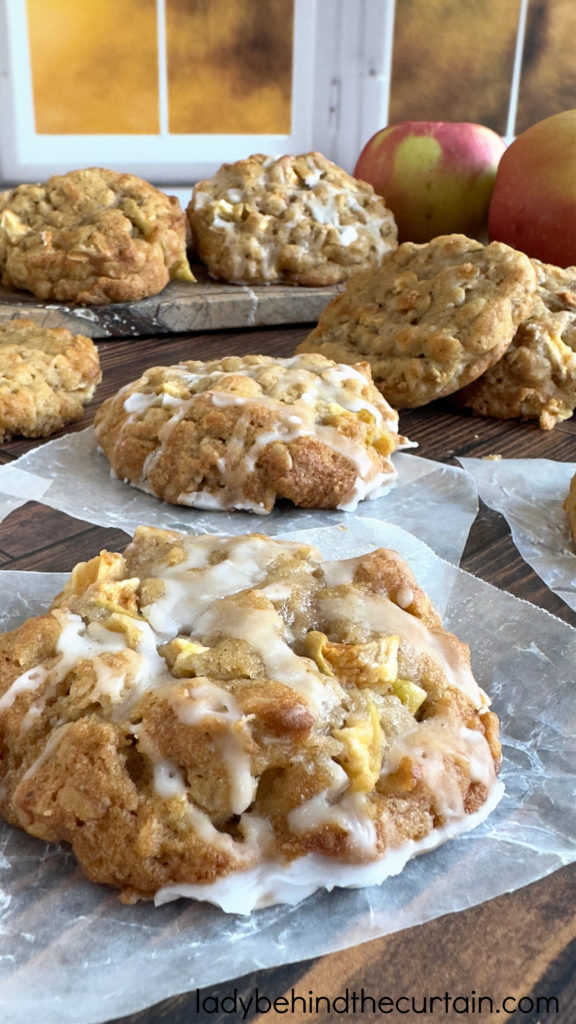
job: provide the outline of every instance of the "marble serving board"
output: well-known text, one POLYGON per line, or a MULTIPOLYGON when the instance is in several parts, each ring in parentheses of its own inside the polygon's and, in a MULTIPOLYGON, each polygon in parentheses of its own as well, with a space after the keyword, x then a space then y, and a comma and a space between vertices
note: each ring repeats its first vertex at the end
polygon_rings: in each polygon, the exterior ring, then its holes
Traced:
POLYGON ((315 323, 328 302, 343 286, 315 287, 309 288, 273 284, 260 286, 233 285, 211 280, 203 269, 194 267, 197 283, 173 281, 157 295, 136 302, 94 306, 87 306, 41 301, 29 293, 10 291, 0 286, 0 324, 23 315, 46 327, 64 327, 95 339, 140 337, 179 333, 288 324, 315 323))

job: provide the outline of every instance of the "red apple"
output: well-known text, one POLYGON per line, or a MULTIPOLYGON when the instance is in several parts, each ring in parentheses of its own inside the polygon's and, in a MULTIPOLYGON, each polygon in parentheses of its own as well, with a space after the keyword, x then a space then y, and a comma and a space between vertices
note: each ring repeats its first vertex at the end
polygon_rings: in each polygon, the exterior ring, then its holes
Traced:
POLYGON ((576 264, 576 110, 569 110, 554 115, 535 124, 518 136, 507 149, 499 165, 489 212, 489 239, 504 242, 542 261, 564 267, 576 264))
POLYGON ((376 133, 366 144, 355 167, 354 176, 371 184, 395 215, 399 233, 399 241, 425 242, 438 235, 456 232, 474 237, 486 230, 489 204, 498 163, 506 147, 501 137, 487 127, 473 123, 412 121, 390 126, 376 133))

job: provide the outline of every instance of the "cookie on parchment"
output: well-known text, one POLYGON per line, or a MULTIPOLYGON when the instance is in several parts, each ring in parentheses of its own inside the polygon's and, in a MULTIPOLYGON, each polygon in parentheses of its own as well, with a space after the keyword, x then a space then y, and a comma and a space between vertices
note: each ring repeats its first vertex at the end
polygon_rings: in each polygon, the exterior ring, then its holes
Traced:
POLYGON ((14 436, 33 437, 46 437, 82 416, 84 405, 90 401, 101 378, 98 349, 90 338, 73 334, 65 328, 43 328, 31 320, 21 318, 0 324, 0 441, 5 441, 14 436))
POLYGON ((118 477, 168 502, 206 509, 240 509, 268 514, 278 498, 285 498, 302 507, 352 509, 362 498, 378 496, 397 476, 390 457, 395 449, 411 444, 398 434, 398 416, 372 384, 368 365, 340 366, 320 355, 308 354, 285 359, 259 355, 233 356, 207 362, 191 361, 168 367, 155 367, 105 401, 94 417, 96 439, 118 477))
POLYGON ((520 324, 510 347, 499 361, 473 383, 453 397, 456 404, 470 409, 478 414, 501 419, 537 419, 542 429, 552 429, 558 422, 571 417, 576 407, 576 267, 560 268, 532 259, 537 277, 537 293, 528 317, 520 324))
POLYGON ((197 536, 140 526, 124 554, 107 552, 77 566, 49 611, 0 636, 0 813, 11 823, 44 840, 68 842, 88 878, 119 888, 124 902, 155 898, 158 903, 180 896, 209 900, 239 914, 272 903, 296 902, 322 886, 371 884, 399 871, 408 859, 477 824, 500 799, 498 722, 472 675, 468 647, 447 631, 405 562, 385 547, 344 561, 325 561, 317 548, 254 534, 236 537, 197 536))
POLYGON ((394 408, 417 407, 454 392, 484 373, 508 349, 519 323, 528 315, 536 288, 536 273, 528 257, 499 242, 485 246, 462 235, 440 236, 425 244, 406 242, 383 257, 379 266, 351 278, 344 291, 327 304, 314 331, 298 346, 297 352, 319 352, 340 362, 369 361, 374 381, 394 408))
POLYGON ((272 282, 310 286, 334 285, 346 280, 352 273, 379 262, 382 255, 398 245, 394 216, 370 185, 354 178, 319 153, 311 152, 301 155, 276 158, 258 154, 232 164, 224 164, 214 177, 196 184, 187 211, 193 246, 212 276, 229 282, 261 284, 272 282))
POLYGON ((188 264, 186 249, 187 239, 185 215, 177 199, 167 195, 136 176, 99 168, 88 168, 54 176, 40 184, 23 184, 0 194, 0 273, 3 286, 30 291, 40 299, 93 304, 134 301, 159 293, 171 279, 194 280, 188 264))

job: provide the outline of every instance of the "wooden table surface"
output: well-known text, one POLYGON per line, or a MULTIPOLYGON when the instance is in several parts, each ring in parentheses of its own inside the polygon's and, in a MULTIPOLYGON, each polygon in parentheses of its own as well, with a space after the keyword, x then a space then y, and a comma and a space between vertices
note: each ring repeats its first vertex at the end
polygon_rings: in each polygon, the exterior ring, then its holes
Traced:
MULTIPOLYGON (((497 1022, 576 1022, 576 864, 519 890, 464 911, 329 956, 263 971, 207 989, 172 998, 121 1020, 126 1024, 216 1024, 235 1020, 300 1022, 386 1019, 392 1022, 441 1020, 445 1023, 473 1019, 497 1022), (333 999, 349 990, 348 1012, 341 1000, 329 1012, 321 999, 316 1013, 308 1000, 323 996, 333 999), (247 1014, 231 1012, 233 991, 253 1001, 247 1014), (416 1008, 433 995, 440 997, 431 1013, 412 1013, 409 1001, 413 996, 416 1008), (385 1002, 374 1014, 368 997, 398 1000, 397 1006, 385 1002), (285 995, 288 1001, 267 1012, 266 1002, 285 995), (256 992, 261 996, 259 1011, 254 1008, 256 992)), ((576 461, 576 420, 572 419, 545 433, 532 423, 503 422, 470 417, 454 411, 447 401, 400 413, 400 429, 419 444, 418 456, 453 464, 456 456, 542 457, 559 461, 576 461)), ((104 376, 95 398, 74 430, 87 426, 100 402, 149 366, 187 359, 256 352, 284 356, 291 355, 309 327, 288 327, 98 342, 104 376)), ((29 503, 0 523, 0 568, 68 572, 78 560, 90 558, 104 547, 121 550, 130 538, 120 530, 92 526, 35 503, 29 503)), ((576 627, 576 614, 547 588, 518 554, 502 517, 483 506, 470 534, 460 566, 518 597, 531 601, 576 627)), ((13 441, 0 448, 0 463, 7 463, 41 442, 13 441)))

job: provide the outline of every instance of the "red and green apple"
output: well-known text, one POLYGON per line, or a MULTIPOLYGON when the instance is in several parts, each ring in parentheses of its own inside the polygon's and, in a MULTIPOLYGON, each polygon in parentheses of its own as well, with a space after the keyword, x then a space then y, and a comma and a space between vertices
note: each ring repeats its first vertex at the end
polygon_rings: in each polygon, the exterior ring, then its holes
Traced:
POLYGON ((364 146, 354 170, 354 176, 371 184, 395 215, 400 241, 426 242, 437 235, 456 232, 478 238, 486 229, 489 205, 499 161, 506 148, 502 138, 488 127, 475 123, 409 121, 386 127, 375 134, 364 146))
POLYGON ((558 113, 535 124, 517 136, 507 149, 500 162, 490 205, 488 226, 490 239, 504 242, 546 263, 551 263, 562 267, 576 265, 576 108, 558 113))

